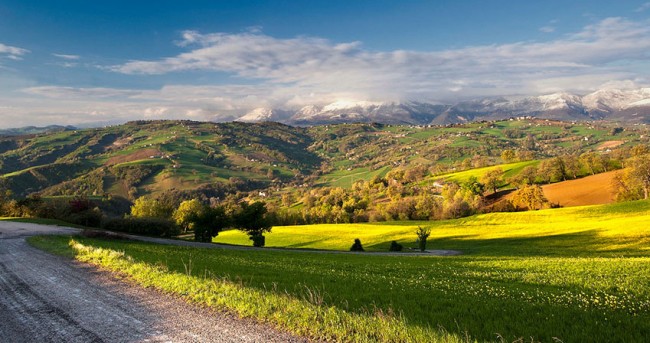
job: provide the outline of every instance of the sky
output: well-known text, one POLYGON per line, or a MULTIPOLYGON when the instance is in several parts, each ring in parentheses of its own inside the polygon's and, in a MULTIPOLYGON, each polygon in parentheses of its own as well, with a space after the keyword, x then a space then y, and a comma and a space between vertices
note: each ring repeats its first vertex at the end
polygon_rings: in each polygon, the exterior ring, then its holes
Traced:
POLYGON ((256 108, 296 109, 308 105, 320 105, 340 101, 425 101, 444 104, 481 97, 535 95, 565 92, 585 94, 598 89, 647 87, 650 83, 650 2, 625 0, 555 1, 482 0, 432 1, 395 0, 259 1, 246 0, 230 1, 56 1, 0 0, 0 128, 51 125, 103 125, 141 119, 233 120, 256 108))

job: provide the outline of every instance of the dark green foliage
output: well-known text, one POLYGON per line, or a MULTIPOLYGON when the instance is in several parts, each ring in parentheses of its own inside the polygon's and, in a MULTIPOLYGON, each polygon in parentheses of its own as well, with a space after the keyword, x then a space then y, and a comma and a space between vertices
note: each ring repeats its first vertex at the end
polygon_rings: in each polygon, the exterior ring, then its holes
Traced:
POLYGON ((271 223, 265 215, 267 210, 264 202, 255 202, 251 204, 242 201, 239 211, 233 215, 233 223, 235 227, 249 235, 254 244, 264 244, 263 240, 258 237, 263 236, 263 233, 271 231, 271 223))
POLYGON ((403 246, 395 241, 392 241, 389 248, 389 251, 394 252, 398 252, 403 250, 403 246))
POLYGON ((472 194, 479 195, 483 195, 483 194, 485 190, 485 185, 479 182, 478 178, 474 176, 471 176, 467 182, 463 183, 462 188, 469 190, 472 194))
POLYGON ((222 206, 216 207, 203 206, 205 207, 198 213, 190 215, 189 220, 194 228, 195 240, 201 242, 211 242, 212 238, 218 235, 220 231, 229 226, 230 222, 230 218, 226 214, 225 210, 222 206))
POLYGON ((104 222, 102 226, 103 230, 122 232, 131 234, 164 237, 172 237, 177 235, 181 232, 180 228, 171 221, 166 219, 156 218, 138 218, 128 217, 126 218, 120 218, 110 219, 104 222))
POLYGON ((265 236, 264 236, 261 234, 257 234, 256 235, 252 235, 249 239, 253 242, 253 246, 256 247, 264 247, 265 245, 265 236))
POLYGON ((365 251, 359 238, 355 239, 353 244, 350 249, 350 251, 362 252, 365 251))

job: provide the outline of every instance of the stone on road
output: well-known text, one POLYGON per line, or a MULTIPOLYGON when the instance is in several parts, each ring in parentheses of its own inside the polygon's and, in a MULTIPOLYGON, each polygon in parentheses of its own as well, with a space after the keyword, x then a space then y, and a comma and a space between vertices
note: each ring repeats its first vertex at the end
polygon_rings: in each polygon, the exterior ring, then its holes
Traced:
POLYGON ((43 252, 28 245, 24 237, 35 234, 76 233, 73 229, 31 224, 0 221, 0 341, 5 342, 301 342, 307 339, 291 336, 250 320, 243 320, 231 315, 192 305, 182 300, 151 289, 145 289, 125 280, 119 280, 113 275, 89 266, 43 252))

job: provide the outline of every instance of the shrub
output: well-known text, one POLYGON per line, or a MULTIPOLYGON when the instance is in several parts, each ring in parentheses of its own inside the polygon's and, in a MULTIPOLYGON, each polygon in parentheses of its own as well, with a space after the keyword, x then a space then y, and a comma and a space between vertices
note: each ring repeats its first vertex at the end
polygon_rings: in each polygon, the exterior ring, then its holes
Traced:
POLYGON ((420 251, 424 252, 426 249, 427 240, 430 235, 431 231, 431 228, 427 227, 421 227, 419 225, 417 231, 416 229, 416 234, 418 238, 418 243, 420 251))
POLYGON ((403 250, 403 246, 395 241, 392 241, 390 247, 389 246, 389 251, 394 252, 402 251, 403 250))
POLYGON ((106 230, 122 232, 133 234, 138 234, 163 237, 171 237, 180 234, 180 228, 171 221, 166 219, 156 218, 144 218, 126 217, 128 218, 110 219, 103 223, 102 228, 106 230))
POLYGON ((102 212, 98 208, 94 208, 78 212, 73 212, 58 218, 65 221, 71 223, 88 227, 100 227, 102 222, 103 216, 102 212))
POLYGON ((365 251, 360 240, 358 238, 354 240, 354 244, 351 246, 350 251, 361 251, 361 252, 365 251))

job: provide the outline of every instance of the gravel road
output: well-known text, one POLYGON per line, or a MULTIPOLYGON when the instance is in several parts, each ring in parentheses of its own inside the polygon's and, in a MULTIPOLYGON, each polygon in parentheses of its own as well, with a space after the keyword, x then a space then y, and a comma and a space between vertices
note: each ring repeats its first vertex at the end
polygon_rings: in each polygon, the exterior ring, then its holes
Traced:
POLYGON ((74 229, 32 224, 0 221, 0 341, 5 342, 307 342, 304 338, 295 337, 258 323, 189 304, 179 299, 131 284, 128 280, 119 280, 113 275, 95 268, 60 257, 51 255, 29 246, 25 241, 26 236, 42 234, 76 233, 74 229))

